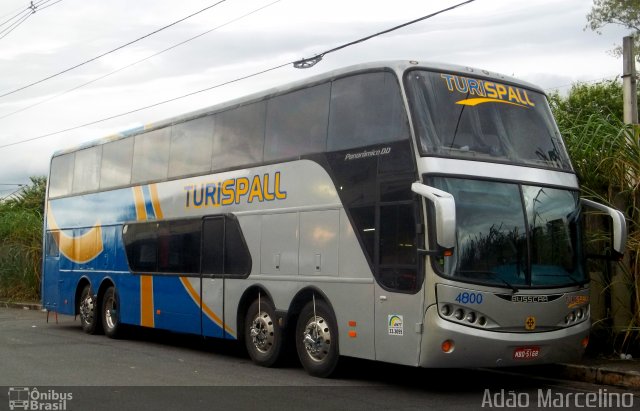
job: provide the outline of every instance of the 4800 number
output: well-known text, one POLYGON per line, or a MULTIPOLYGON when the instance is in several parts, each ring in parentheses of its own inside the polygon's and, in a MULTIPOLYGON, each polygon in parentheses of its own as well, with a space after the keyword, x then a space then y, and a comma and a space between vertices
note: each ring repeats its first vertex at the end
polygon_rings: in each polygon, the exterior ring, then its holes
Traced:
POLYGON ((482 293, 478 293, 460 292, 455 299, 456 302, 463 304, 482 304, 483 300, 483 295, 482 293))

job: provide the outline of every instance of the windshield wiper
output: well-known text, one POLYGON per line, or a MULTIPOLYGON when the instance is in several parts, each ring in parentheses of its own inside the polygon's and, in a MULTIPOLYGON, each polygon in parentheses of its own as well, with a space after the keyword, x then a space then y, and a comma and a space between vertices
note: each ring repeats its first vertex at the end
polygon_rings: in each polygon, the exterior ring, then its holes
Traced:
POLYGON ((503 283, 515 293, 519 293, 519 289, 510 283, 505 280, 497 274, 493 272, 489 271, 458 271, 458 273, 464 275, 472 274, 486 275, 491 277, 491 278, 500 280, 503 283))

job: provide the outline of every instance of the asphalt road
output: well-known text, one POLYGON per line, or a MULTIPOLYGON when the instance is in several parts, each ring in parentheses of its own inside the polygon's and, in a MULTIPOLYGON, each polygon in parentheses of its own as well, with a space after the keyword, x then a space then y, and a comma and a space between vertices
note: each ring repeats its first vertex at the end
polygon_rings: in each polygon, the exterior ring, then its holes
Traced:
POLYGON ((0 410, 10 408, 9 400, 23 400, 28 395, 30 409, 98 410, 103 409, 133 410, 244 409, 273 410, 291 409, 310 410, 376 410, 401 409, 468 410, 497 408, 544 409, 581 409, 589 398, 595 399, 595 408, 612 409, 616 398, 633 409, 640 409, 640 393, 589 384, 537 379, 502 371, 478 370, 426 370, 351 359, 344 360, 337 378, 323 379, 309 377, 295 361, 280 368, 268 369, 253 365, 238 344, 151 330, 137 329, 130 332, 127 339, 117 340, 84 334, 72 317, 60 316, 58 325, 53 316, 47 324, 45 312, 0 308, 0 410))

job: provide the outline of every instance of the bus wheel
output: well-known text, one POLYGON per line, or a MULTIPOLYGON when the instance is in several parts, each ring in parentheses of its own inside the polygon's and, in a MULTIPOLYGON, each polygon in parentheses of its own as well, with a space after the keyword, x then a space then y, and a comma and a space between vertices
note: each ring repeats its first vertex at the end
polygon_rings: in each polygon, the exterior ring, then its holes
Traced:
POLYGON ((99 323, 98 309, 96 301, 91 292, 91 287, 88 283, 82 290, 79 303, 79 310, 81 325, 84 332, 90 334, 96 334, 99 330, 98 321, 99 323))
POLYGON ((339 356, 337 323, 334 315, 327 303, 321 300, 315 300, 308 303, 303 309, 297 321, 295 338, 297 353, 302 364, 305 369, 310 375, 318 377, 329 377, 334 371, 338 363, 339 356))
POLYGON ((113 286, 110 286, 105 292, 102 299, 102 322, 105 335, 110 338, 119 338, 121 328, 119 316, 119 303, 117 295, 113 286))
POLYGON ((261 299, 259 298, 252 303, 247 312, 245 320, 244 334, 245 344, 249 355, 255 364, 267 367, 273 366, 280 358, 282 350, 282 344, 283 334, 281 329, 276 323, 275 310, 272 303, 267 299, 261 299))

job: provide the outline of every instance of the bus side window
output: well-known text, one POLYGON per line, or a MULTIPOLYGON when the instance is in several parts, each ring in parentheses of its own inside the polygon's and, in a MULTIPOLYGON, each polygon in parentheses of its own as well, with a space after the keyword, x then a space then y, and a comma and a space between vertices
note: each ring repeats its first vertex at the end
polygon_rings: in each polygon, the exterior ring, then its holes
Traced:
POLYGON ((406 291, 414 291, 418 284, 417 277, 417 270, 415 206, 411 204, 400 204, 396 205, 385 205, 380 207, 380 249, 379 253, 380 273, 380 280, 382 284, 391 289, 406 291))
POLYGON ((131 180, 131 175, 134 138, 127 138, 108 143, 103 146, 102 158, 100 176, 100 189, 104 189, 119 186, 124 186, 129 184, 131 180))
POLYGON ((97 190, 99 186, 100 174, 100 167, 102 155, 102 145, 89 148, 76 152, 72 192, 77 193, 97 190))
POLYGON ((191 220, 163 222, 159 224, 158 243, 158 272, 192 274, 199 273, 200 269, 200 250, 201 224, 200 220, 191 220))
POLYGON ((263 101, 225 111, 214 115, 213 154, 212 169, 217 170, 249 164, 260 163, 263 159, 263 153, 265 129, 266 103, 263 101))
POLYGON ((47 231, 46 236, 46 248, 45 252, 47 257, 59 257, 59 248, 58 244, 60 231, 47 231))
POLYGON ((166 128, 155 130, 135 136, 132 176, 131 183, 137 183, 149 181, 167 179, 170 143, 170 127, 164 127, 166 128))
POLYGON ((134 272, 157 272, 157 239, 158 223, 144 223, 142 224, 131 224, 123 226, 123 238, 125 245, 127 257, 130 269, 134 272))
POLYGON ((329 104, 330 84, 326 83, 317 86, 296 91, 272 98, 267 105, 267 115, 264 160, 269 161, 293 157, 305 154, 316 153, 325 151, 328 120, 329 114, 329 104))
POLYGON ((203 241, 202 270, 203 274, 223 274, 224 254, 224 217, 214 217, 212 218, 205 218, 203 225, 203 241))
POLYGON ((169 166, 169 178, 205 172, 210 170, 211 166, 213 135, 213 116, 206 116, 174 125, 171 128, 171 136, 169 166))
POLYGON ((244 276, 249 274, 251 270, 251 256, 249 252, 237 219, 232 216, 227 216, 223 217, 213 217, 205 219, 203 225, 203 239, 202 274, 222 274, 238 276, 244 276))

